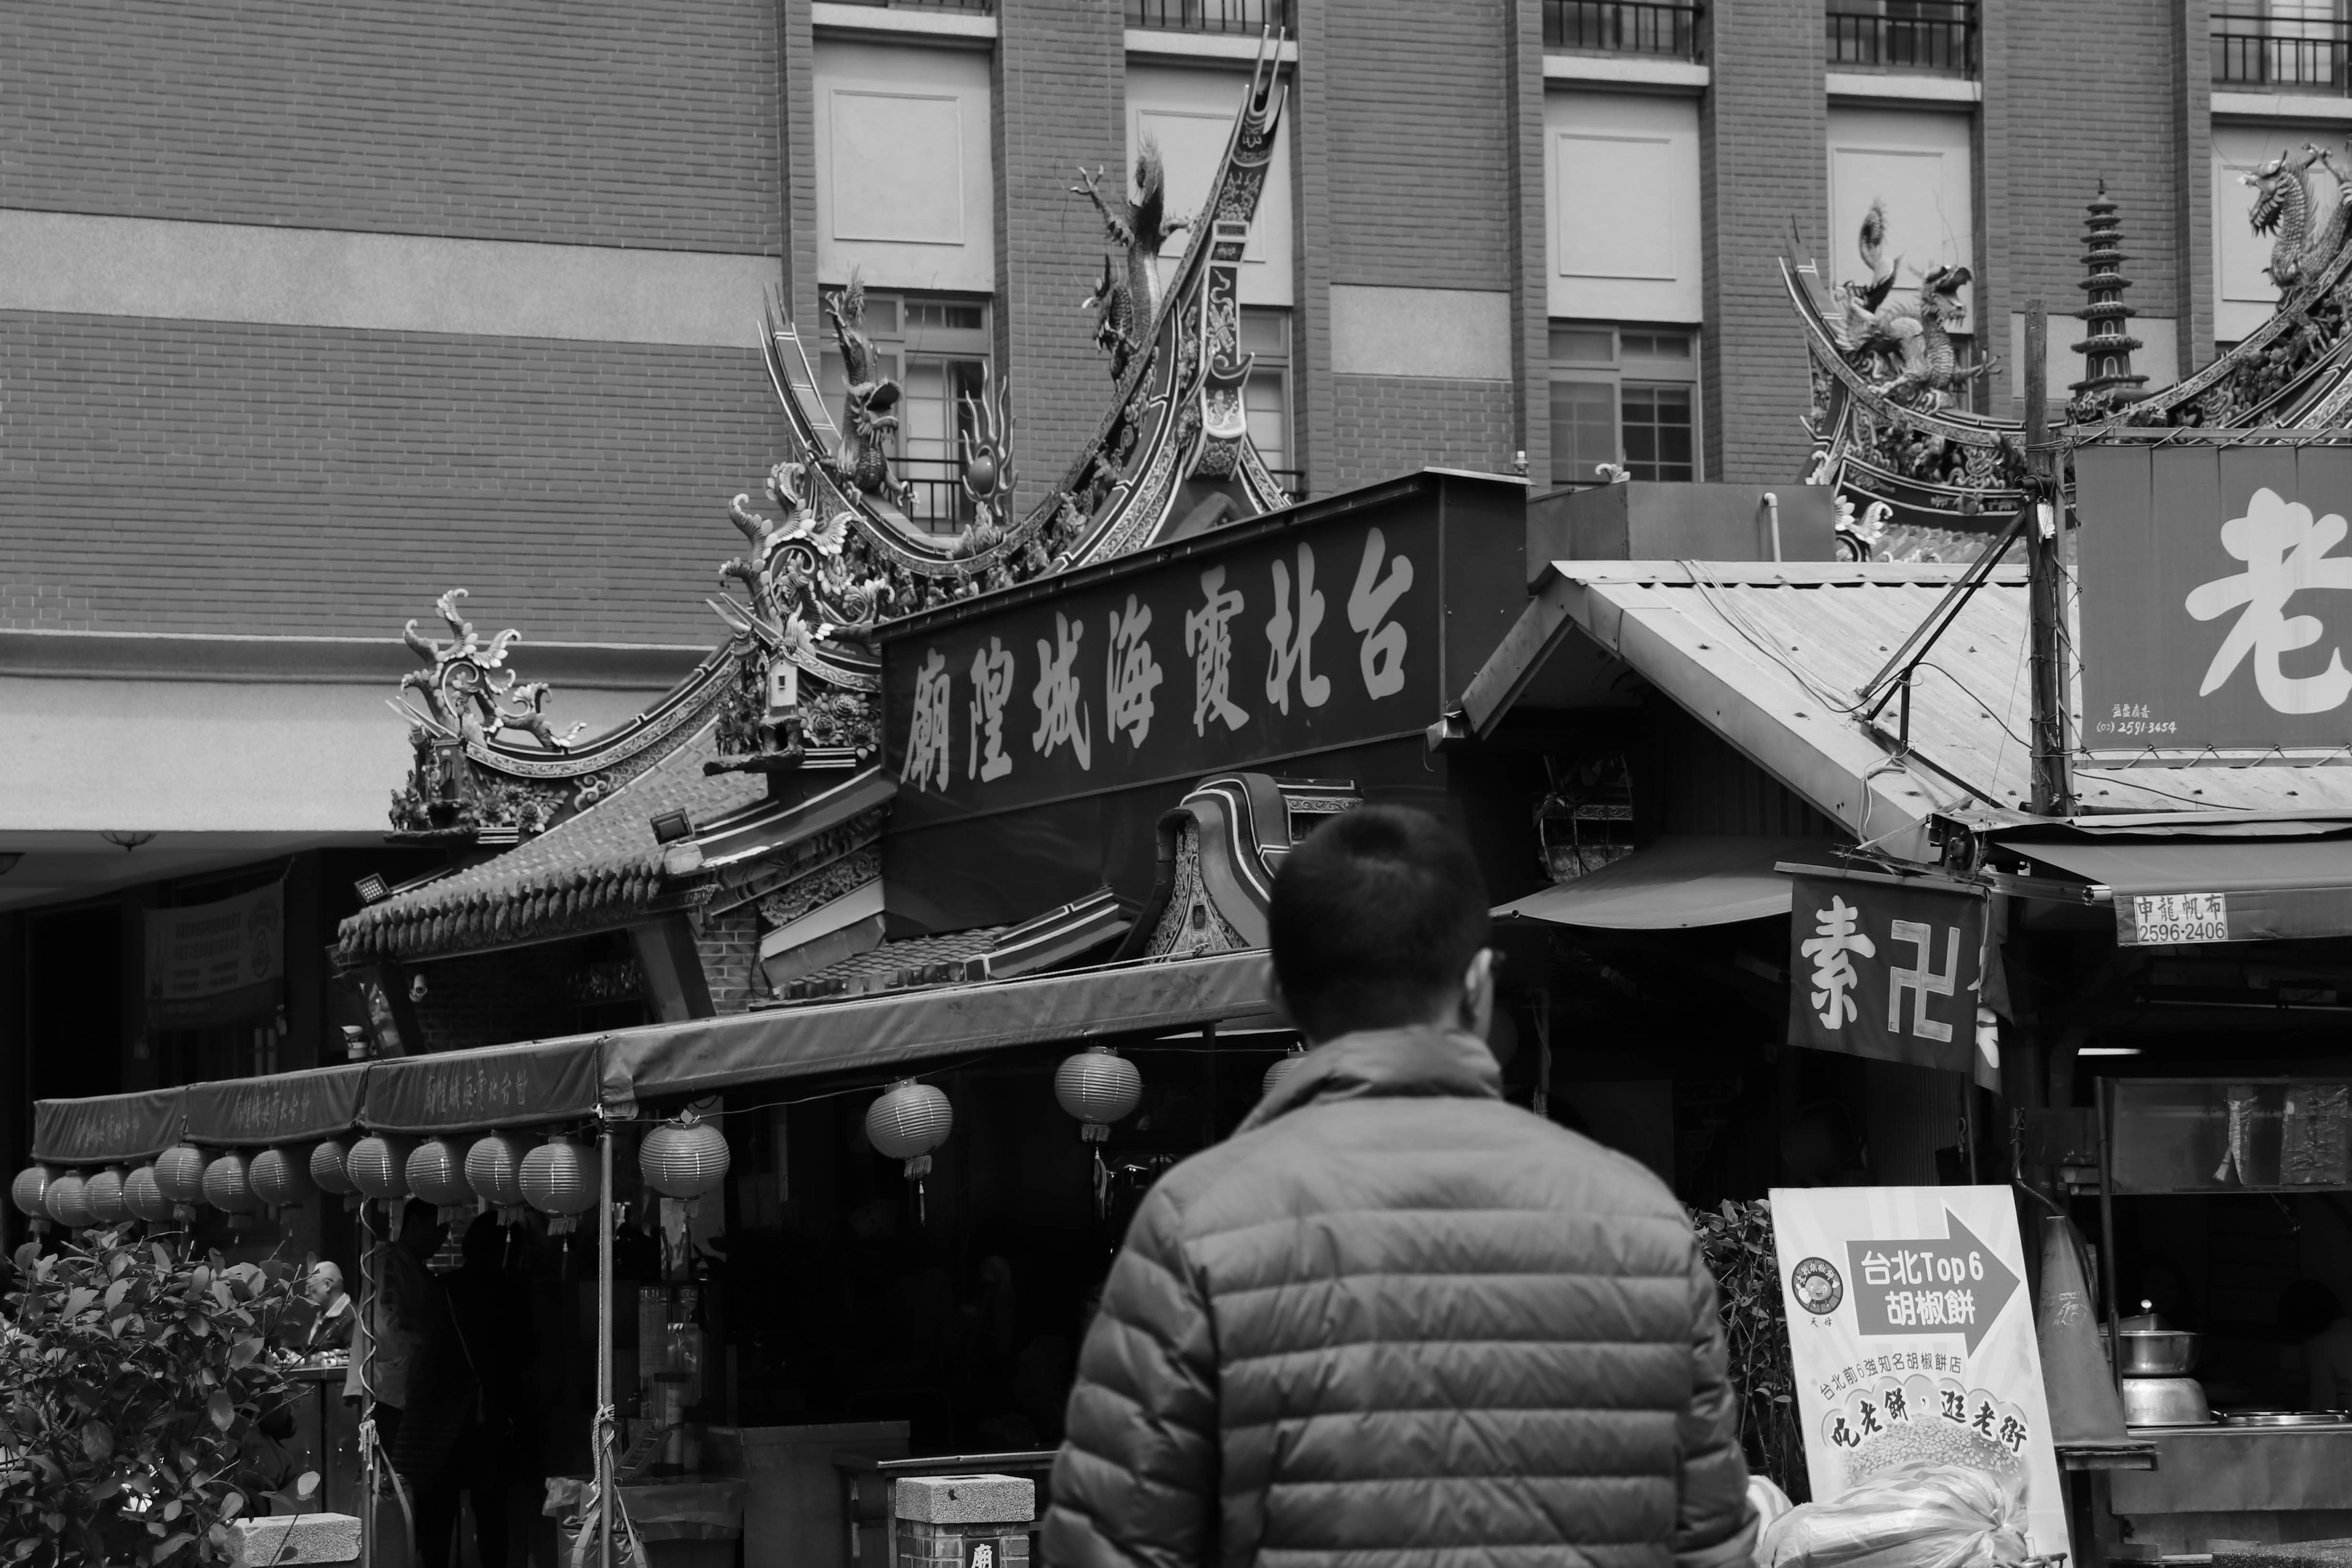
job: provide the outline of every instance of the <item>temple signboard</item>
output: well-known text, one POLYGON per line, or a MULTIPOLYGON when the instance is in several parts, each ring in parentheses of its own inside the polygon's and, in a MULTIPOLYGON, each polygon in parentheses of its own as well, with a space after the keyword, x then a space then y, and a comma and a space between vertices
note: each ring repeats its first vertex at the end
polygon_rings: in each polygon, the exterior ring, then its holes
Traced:
POLYGON ((2201 441, 2170 446, 2128 442, 2086 444, 2074 452, 2079 528, 2081 749, 2094 757, 2222 764, 2341 755, 2352 717, 2352 553, 2343 548, 2352 507, 2352 447, 2229 444, 2201 441))
POLYGON ((1402 505, 1242 525, 1139 553, 1130 560, 885 628, 886 769, 899 784, 895 811, 902 824, 947 820, 1160 783, 1188 784, 1207 773, 1399 737, 1418 737, 1440 713, 1452 621, 1483 605, 1484 592, 1449 606, 1441 507, 1402 505))

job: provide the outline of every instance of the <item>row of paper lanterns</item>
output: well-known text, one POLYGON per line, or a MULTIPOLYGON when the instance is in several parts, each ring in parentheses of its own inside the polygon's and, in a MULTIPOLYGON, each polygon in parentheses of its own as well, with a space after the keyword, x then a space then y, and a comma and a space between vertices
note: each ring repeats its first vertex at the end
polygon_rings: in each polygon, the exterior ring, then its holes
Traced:
MULTIPOLYGON (((517 1216, 526 1205, 552 1217, 565 1230, 595 1204, 598 1176, 594 1152, 579 1142, 561 1137, 531 1146, 512 1134, 490 1132, 466 1145, 445 1136, 415 1142, 378 1134, 321 1141, 308 1152, 276 1146, 250 1154, 233 1150, 208 1158, 194 1145, 181 1144, 132 1169, 111 1166, 89 1175, 37 1165, 19 1173, 12 1184, 11 1201, 28 1218, 77 1229, 137 1219, 152 1224, 191 1220, 199 1201, 233 1216, 299 1205, 319 1191, 390 1204, 414 1197, 451 1212, 488 1205, 517 1216)), ((640 1144, 639 1165, 647 1186, 665 1196, 691 1199, 718 1186, 730 1166, 725 1137, 712 1122, 688 1117, 653 1128, 640 1144)))
MULTIPOLYGON (((414 1196, 447 1211, 486 1205, 516 1215, 525 1206, 540 1210, 565 1230, 596 1202, 595 1155, 583 1144, 561 1137, 530 1147, 512 1134, 492 1131, 464 1147, 447 1136, 413 1142, 383 1134, 320 1141, 305 1158, 297 1150, 272 1146, 249 1156, 235 1150, 207 1159, 194 1145, 180 1144, 135 1169, 110 1166, 88 1176, 34 1165, 16 1176, 10 1198, 26 1216, 75 1228, 139 1219, 152 1224, 191 1219, 199 1200, 235 1216, 302 1203, 318 1191, 392 1204, 414 1196)), ((878 1153, 903 1161, 906 1179, 920 1183, 953 1127, 953 1106, 939 1087, 909 1079, 897 1083, 872 1104, 864 1121, 868 1140, 878 1153)), ((651 1130, 639 1146, 640 1171, 647 1186, 664 1196, 688 1200, 718 1187, 730 1167, 727 1140, 713 1123, 689 1113, 651 1130)), ((1080 1122, 1084 1141, 1098 1144, 1140 1101, 1139 1070, 1108 1047, 1096 1047, 1065 1059, 1055 1074, 1057 1103, 1080 1122)), ((1304 1057, 1295 1050, 1269 1067, 1262 1087, 1271 1094, 1304 1057)))

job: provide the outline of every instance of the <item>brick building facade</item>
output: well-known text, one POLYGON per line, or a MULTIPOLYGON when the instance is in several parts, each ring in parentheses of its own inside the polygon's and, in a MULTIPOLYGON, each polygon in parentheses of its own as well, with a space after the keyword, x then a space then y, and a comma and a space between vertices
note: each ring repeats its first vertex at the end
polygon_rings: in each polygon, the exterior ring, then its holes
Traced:
POLYGON ((488 630, 516 625, 559 724, 614 722, 671 683, 718 635, 702 602, 735 539, 724 511, 774 460, 776 412, 755 343, 766 296, 814 327, 822 291, 864 277, 877 339, 907 387, 903 466, 951 489, 957 399, 981 375, 1009 378, 1025 500, 1051 483, 1101 416, 1110 382, 1084 300, 1107 243, 1078 171, 1122 181, 1144 136, 1161 147, 1177 212, 1218 153, 1266 20, 1282 21, 1289 104, 1242 280, 1252 437, 1299 492, 1325 496, 1429 464, 1585 482, 1604 459, 1650 477, 1792 482, 1804 467, 1805 350, 1774 262, 1794 241, 1837 280, 1856 276, 1855 216, 1881 199, 1906 276, 1935 262, 1969 266, 1970 353, 2000 361, 1977 405, 2013 415, 2025 301, 2077 304, 2082 209, 2100 179, 2121 202, 2143 363, 2160 386, 2268 310, 2238 171, 2351 121, 2343 23, 2217 14, 2210 2, 1492 0, 1478 5, 1326 0, 681 0, 668 6, 415 4, 32 0, 0 10, 0 706, 24 741, 0 753, 0 994, 36 985, 41 922, 315 850, 367 858, 407 756, 382 700, 414 661, 394 634, 456 584, 488 630))

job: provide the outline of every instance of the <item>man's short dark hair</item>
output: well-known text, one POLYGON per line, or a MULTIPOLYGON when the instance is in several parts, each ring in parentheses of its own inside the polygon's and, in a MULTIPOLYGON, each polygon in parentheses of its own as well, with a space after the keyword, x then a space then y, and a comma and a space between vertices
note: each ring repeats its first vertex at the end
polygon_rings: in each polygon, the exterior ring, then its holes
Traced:
POLYGON ((1320 1041, 1356 1030, 1404 1026, 1429 1020, 1461 986, 1466 969, 1490 935, 1487 898, 1477 863, 1461 835, 1426 812, 1398 806, 1363 805, 1323 824, 1282 861, 1270 900, 1269 924, 1273 964, 1291 1015, 1310 1039, 1320 1041))

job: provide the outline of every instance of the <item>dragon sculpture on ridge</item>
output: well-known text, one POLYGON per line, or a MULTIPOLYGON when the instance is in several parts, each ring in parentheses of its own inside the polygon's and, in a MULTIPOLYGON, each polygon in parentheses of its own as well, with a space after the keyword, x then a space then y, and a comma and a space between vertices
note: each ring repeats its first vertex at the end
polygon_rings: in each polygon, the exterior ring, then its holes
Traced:
POLYGON ((1069 187, 1072 194, 1088 196, 1102 217, 1108 237, 1125 251, 1124 277, 1105 254, 1100 277, 1082 306, 1097 312, 1096 342, 1111 357, 1113 377, 1117 381, 1150 336, 1158 318, 1162 295, 1156 262, 1166 241, 1177 232, 1191 226, 1191 219, 1165 214, 1165 170, 1155 141, 1148 136, 1141 139, 1135 167, 1136 195, 1131 202, 1123 195, 1107 198, 1100 186, 1106 171, 1079 169, 1081 184, 1069 187))
POLYGON ((840 444, 830 463, 836 479, 866 494, 881 497, 903 507, 911 504, 912 486, 891 479, 887 447, 899 425, 895 410, 903 391, 896 380, 879 374, 878 358, 864 329, 865 292, 861 276, 854 272, 846 288, 824 296, 823 304, 839 346, 846 384, 840 444))
POLYGON ((2352 204, 2347 204, 2347 179, 2326 152, 2307 142, 2300 151, 2280 154, 2239 178, 2256 192, 2250 216, 2254 233, 2274 235, 2271 259, 2263 270, 2280 289, 2290 292, 2313 279, 2343 245, 2352 204), (2310 172, 2315 165, 2325 166, 2334 183, 2334 191, 2323 200, 2315 188, 2310 172))

